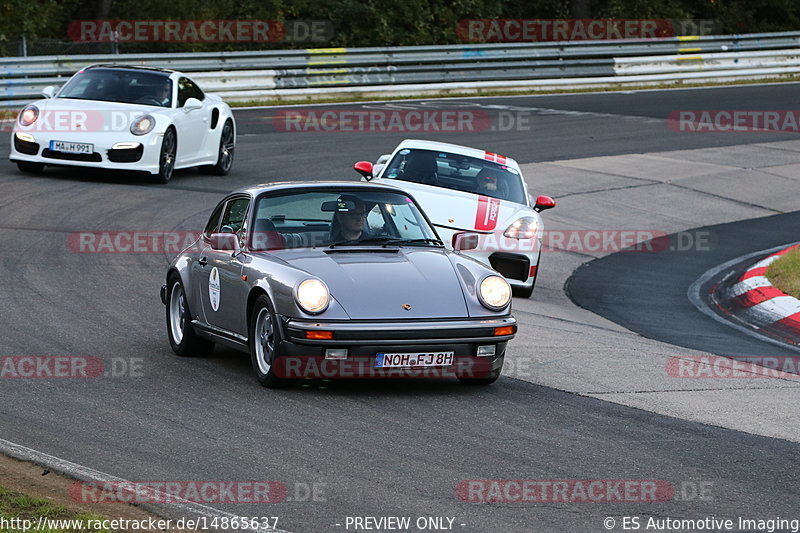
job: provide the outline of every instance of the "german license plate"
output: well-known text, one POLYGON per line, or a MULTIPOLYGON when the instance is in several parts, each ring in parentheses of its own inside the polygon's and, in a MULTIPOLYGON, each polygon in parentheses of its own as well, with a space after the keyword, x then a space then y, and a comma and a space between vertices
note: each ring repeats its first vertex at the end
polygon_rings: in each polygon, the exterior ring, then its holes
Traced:
POLYGON ((452 366, 454 362, 454 352, 435 352, 413 353, 378 353, 376 357, 375 368, 400 368, 452 366))
POLYGON ((50 143, 50 150, 74 154, 93 154, 93 144, 79 143, 51 140, 50 143))

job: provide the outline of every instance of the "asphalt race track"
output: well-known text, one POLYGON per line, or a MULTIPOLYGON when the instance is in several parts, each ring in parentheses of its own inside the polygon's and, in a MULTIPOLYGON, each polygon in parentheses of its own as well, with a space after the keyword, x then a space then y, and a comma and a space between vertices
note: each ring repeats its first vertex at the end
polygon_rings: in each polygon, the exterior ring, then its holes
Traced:
MULTIPOLYGON (((800 212, 695 229, 715 236, 709 251, 675 250, 657 254, 639 253, 626 253, 612 254, 587 264, 570 279, 568 292, 576 303, 646 337, 662 340, 666 342, 724 356, 797 356, 796 351, 768 344, 743 333, 732 335, 729 327, 715 323, 703 324, 702 331, 697 332, 694 308, 686 296, 687 288, 706 271, 735 257, 782 245, 797 240, 797 229, 800 225, 800 212), (631 289, 621 294, 611 290, 624 273, 631 289)), ((707 296, 708 290, 703 290, 702 295, 707 296)))
MULTIPOLYGON (((689 347, 715 353, 780 351, 702 316, 685 298, 686 288, 706 270, 735 256, 797 239, 798 214, 781 215, 800 208, 790 177, 772 205, 756 196, 731 200, 716 192, 687 192, 687 202, 676 202, 662 183, 636 183, 617 174, 591 174, 584 190, 543 171, 561 161, 687 150, 744 154, 742 145, 767 147, 800 139, 796 132, 680 134, 664 125, 675 109, 791 109, 796 107, 798 84, 729 88, 348 105, 378 109, 459 108, 526 113, 530 129, 424 134, 366 132, 281 132, 273 120, 277 109, 238 110, 239 134, 233 173, 224 179, 193 170, 177 172, 170 185, 153 185, 142 177, 50 168, 40 177, 22 176, 10 162, 0 163, 0 322, 0 356, 73 355, 97 357, 121 375, 87 379, 1 379, 0 438, 128 480, 274 480, 288 487, 288 501, 267 505, 217 503, 210 506, 242 516, 280 516, 278 528, 295 533, 344 531, 347 516, 452 517, 454 532, 605 532, 604 518, 630 516, 670 518, 797 518, 797 422, 777 418, 775 406, 758 404, 761 392, 796 411, 797 383, 747 387, 715 385, 715 412, 692 382, 668 391, 656 383, 663 375, 663 358, 689 347), (78 253, 69 236, 82 231, 199 231, 219 196, 242 185, 284 179, 358 179, 350 166, 359 159, 373 160, 409 136, 482 147, 518 159, 535 193, 553 193, 560 206, 544 214, 545 223, 565 228, 581 217, 584 225, 637 228, 657 216, 671 217, 673 228, 714 226, 717 245, 708 253, 621 254, 557 253, 546 255, 533 299, 513 303, 522 328, 512 347, 512 361, 532 360, 532 373, 515 366, 493 386, 479 389, 432 381, 343 382, 284 390, 265 390, 252 377, 248 356, 219 348, 209 358, 179 358, 169 349, 158 291, 171 253, 78 253), (655 480, 669 483, 675 491, 666 501, 598 503, 465 503, 455 488, 464 480, 655 480), (581 269, 569 285, 570 298, 605 319, 574 305, 564 293, 565 281, 578 266, 601 254, 607 257, 581 269), (659 209, 642 208, 630 193, 665 199, 659 209), (317 502, 304 498, 301 488, 316 485, 322 490, 317 502), (752 407, 753 417, 732 403, 737 397, 752 407)), ((8 153, 9 136, 2 136, 0 152, 8 153)), ((787 166, 799 153, 786 148, 787 166)), ((671 164, 671 173, 680 178, 681 167, 671 164)))

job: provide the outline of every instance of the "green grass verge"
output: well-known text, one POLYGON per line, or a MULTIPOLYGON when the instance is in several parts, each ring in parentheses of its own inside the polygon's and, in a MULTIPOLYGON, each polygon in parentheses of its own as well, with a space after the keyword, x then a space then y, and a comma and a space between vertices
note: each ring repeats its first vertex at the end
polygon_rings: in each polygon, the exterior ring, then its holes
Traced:
POLYGON ((766 273, 767 277, 772 284, 785 293, 800 299, 800 247, 792 250, 770 265, 766 273))
MULTIPOLYGON (((341 96, 328 98, 322 97, 297 96, 247 101, 243 102, 228 102, 231 107, 270 106, 301 104, 345 103, 352 102, 409 100, 462 97, 466 98, 473 97, 520 96, 552 94, 567 94, 597 92, 609 92, 709 87, 759 84, 796 82, 800 81, 800 75, 789 75, 771 78, 722 82, 703 82, 695 83, 678 81, 651 85, 633 85, 606 87, 595 87, 564 89, 556 88, 539 88, 526 91, 509 91, 485 89, 477 89, 473 91, 454 91, 445 90, 437 95, 385 96, 378 94, 361 96, 356 93, 351 96, 341 96)), ((398 85, 396 89, 401 90, 403 85, 398 85)), ((363 88, 369 91, 369 86, 363 88)))
MULTIPOLYGON (((15 524, 11 519, 30 520, 33 525, 28 531, 39 533, 71 533, 81 531, 91 531, 95 533, 112 533, 108 529, 48 528, 36 529, 40 516, 55 520, 82 520, 85 525, 87 520, 102 520, 106 518, 98 515, 77 512, 51 502, 45 499, 34 498, 22 493, 0 487, 0 524, 5 523, 5 526, 11 526, 15 524)), ((17 533, 24 530, 19 527, 4 527, 0 526, 0 533, 17 533)))

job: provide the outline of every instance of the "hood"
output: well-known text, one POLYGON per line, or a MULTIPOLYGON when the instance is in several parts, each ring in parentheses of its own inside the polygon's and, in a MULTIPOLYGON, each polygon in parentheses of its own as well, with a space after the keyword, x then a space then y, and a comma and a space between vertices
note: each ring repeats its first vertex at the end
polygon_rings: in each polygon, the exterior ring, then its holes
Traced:
POLYGON ((397 251, 366 248, 343 247, 335 250, 312 249, 273 252, 274 256, 324 281, 328 286, 332 296, 352 319, 405 319, 460 318, 468 317, 464 295, 455 271, 445 252, 438 248, 416 247, 401 248, 397 251), (404 309, 403 305, 410 306, 409 310, 404 309))
POLYGON ((51 99, 42 100, 36 104, 40 109, 57 110, 88 110, 100 112, 113 111, 124 111, 141 114, 167 110, 170 108, 151 105, 132 104, 106 101, 73 99, 67 98, 53 98, 51 99))
POLYGON ((498 230, 505 230, 507 226, 517 218, 516 213, 525 207, 516 203, 471 193, 422 184, 397 180, 382 180, 373 180, 382 183, 390 183, 411 194, 417 200, 428 217, 434 225, 466 231, 491 232, 498 230))

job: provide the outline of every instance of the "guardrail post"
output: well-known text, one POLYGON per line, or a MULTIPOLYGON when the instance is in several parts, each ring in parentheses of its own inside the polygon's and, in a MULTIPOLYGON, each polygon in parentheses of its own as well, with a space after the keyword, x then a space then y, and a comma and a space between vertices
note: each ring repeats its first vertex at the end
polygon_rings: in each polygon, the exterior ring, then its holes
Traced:
POLYGON ((27 57, 27 40, 25 35, 21 35, 20 46, 20 53, 22 57, 27 57))

